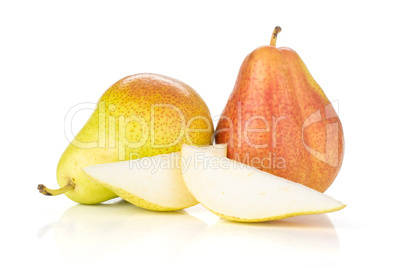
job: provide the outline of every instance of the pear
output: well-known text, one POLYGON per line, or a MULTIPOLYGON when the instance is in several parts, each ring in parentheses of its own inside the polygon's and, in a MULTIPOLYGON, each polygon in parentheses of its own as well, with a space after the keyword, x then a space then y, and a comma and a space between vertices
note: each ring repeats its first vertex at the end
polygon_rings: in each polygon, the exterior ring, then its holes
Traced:
POLYGON ((196 148, 183 144, 181 162, 185 163, 197 158, 199 165, 191 165, 186 169, 182 169, 183 178, 188 189, 195 198, 208 209, 217 215, 228 220, 242 222, 257 222, 281 219, 294 216, 324 213, 336 211, 346 207, 342 203, 322 193, 298 183, 279 177, 225 157, 214 155, 205 150, 200 157, 200 151, 196 148))
POLYGON ((286 47, 276 48, 277 35, 281 31, 281 27, 276 27, 272 35, 270 45, 260 47, 251 52, 243 61, 233 90, 223 111, 217 126, 216 135, 216 143, 228 143, 228 157, 270 173, 305 185, 323 193, 335 179, 341 167, 344 154, 344 136, 341 122, 332 105, 321 88, 313 78, 302 60, 296 52, 286 47))
POLYGON ((180 151, 182 143, 198 145, 208 145, 212 143, 213 125, 209 110, 205 103, 197 92, 189 86, 180 81, 169 77, 156 74, 137 74, 120 79, 106 91, 100 99, 96 109, 87 122, 61 156, 57 169, 57 180, 61 188, 57 190, 52 190, 42 185, 37 186, 41 193, 48 195, 64 194, 74 201, 84 204, 93 204, 102 202, 117 196, 113 191, 90 179, 83 173, 82 168, 92 165, 129 160, 180 151))
MULTIPOLYGON (((125 200, 139 207, 156 211, 174 211, 179 210, 196 205, 198 202, 187 189, 181 174, 181 164, 185 170, 192 162, 180 162, 180 151, 168 154, 164 154, 132 160, 94 165, 83 168, 83 170, 90 179, 104 186, 125 200)), ((198 151, 207 152, 211 155, 218 157, 226 156, 226 146, 220 146, 216 148, 212 146, 198 149, 198 151)))

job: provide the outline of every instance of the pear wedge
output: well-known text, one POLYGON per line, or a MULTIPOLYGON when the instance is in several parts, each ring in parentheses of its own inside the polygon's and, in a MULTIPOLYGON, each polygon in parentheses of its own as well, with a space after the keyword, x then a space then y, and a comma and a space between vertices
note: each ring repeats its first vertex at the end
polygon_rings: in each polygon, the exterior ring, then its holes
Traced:
MULTIPOLYGON (((133 160, 94 165, 82 169, 89 179, 105 187, 125 200, 139 207, 156 211, 174 211, 183 209, 198 204, 198 202, 187 189, 181 174, 181 170, 180 151, 168 154, 162 154, 151 157, 146 157, 133 160)), ((219 150, 212 146, 197 149, 216 157, 221 157, 226 156, 226 146, 217 146, 224 149, 219 150)), ((186 167, 191 163, 183 163, 186 167)))
POLYGON ((329 196, 300 184, 268 173, 236 161, 221 156, 217 156, 205 151, 200 155, 200 149, 183 144, 181 163, 188 163, 193 159, 197 159, 196 163, 202 164, 189 165, 186 169, 182 168, 182 173, 186 186, 193 196, 203 205, 218 216, 228 220, 242 222, 257 222, 281 219, 294 216, 324 213, 338 211, 346 206, 329 196), (205 157, 203 162, 200 158, 205 157))

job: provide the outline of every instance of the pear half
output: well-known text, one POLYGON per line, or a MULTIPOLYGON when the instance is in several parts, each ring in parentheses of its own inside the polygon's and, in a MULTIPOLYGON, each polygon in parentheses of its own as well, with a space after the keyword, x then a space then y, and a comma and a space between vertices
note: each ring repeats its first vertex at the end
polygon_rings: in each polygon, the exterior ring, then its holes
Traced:
POLYGON ((187 188, 200 203, 217 215, 228 220, 242 222, 257 222, 282 219, 293 216, 324 213, 336 211, 346 207, 342 203, 320 192, 305 186, 265 172, 225 157, 213 155, 206 150, 202 152, 197 148, 183 144, 181 162, 194 162, 186 168, 182 164, 182 174, 187 188), (204 162, 200 158, 204 156, 204 162))
MULTIPOLYGON (((118 162, 94 165, 89 166, 82 169, 88 178, 98 183, 107 188, 125 200, 139 207, 156 211, 174 211, 183 209, 198 204, 198 202, 187 189, 181 174, 181 170, 180 151, 168 154, 162 154, 151 157, 146 157, 133 160, 118 162)), ((226 156, 226 146, 218 146, 225 150, 218 150, 212 146, 198 149, 215 157, 222 157, 226 156)), ((190 163, 182 162, 187 167, 190 163)))

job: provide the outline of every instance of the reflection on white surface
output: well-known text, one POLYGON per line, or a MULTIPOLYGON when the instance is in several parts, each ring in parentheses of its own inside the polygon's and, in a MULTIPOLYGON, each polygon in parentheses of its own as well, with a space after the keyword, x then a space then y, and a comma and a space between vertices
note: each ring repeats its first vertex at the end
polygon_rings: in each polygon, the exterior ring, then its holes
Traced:
POLYGON ((99 264, 106 265, 122 259, 132 259, 134 263, 147 263, 151 265, 158 265, 184 267, 193 266, 228 265, 228 263, 242 265, 256 264, 305 265, 335 264, 339 250, 339 243, 335 228, 326 214, 295 217, 277 221, 258 223, 235 223, 215 218, 217 221, 207 223, 201 220, 208 211, 199 205, 185 212, 154 212, 138 208, 124 201, 115 201, 110 203, 90 206, 82 205, 76 205, 65 211, 59 222, 46 225, 37 233, 39 238, 53 230, 58 248, 66 260, 73 264, 99 264))
POLYGON ((336 259, 339 252, 339 241, 334 226, 329 218, 326 214, 317 215, 301 216, 281 220, 261 223, 237 223, 221 220, 211 226, 204 232, 197 239, 183 254, 184 258, 183 261, 194 260, 203 265, 210 265, 212 260, 216 265, 225 265, 226 262, 235 263, 240 266, 252 263, 258 263, 264 266, 270 266, 274 264, 282 265, 304 265, 308 266, 332 264, 336 262, 336 259), (209 256, 205 259, 199 256, 209 256))
POLYGON ((132 257, 141 259, 146 257, 148 252, 156 252, 160 251, 168 256, 173 262, 176 256, 194 235, 206 229, 207 225, 202 221, 184 212, 155 212, 138 208, 124 201, 119 201, 114 203, 94 205, 75 205, 66 211, 58 222, 44 226, 38 233, 38 237, 45 235, 50 229, 54 229, 56 242, 62 254, 66 259, 74 264, 81 264, 101 261, 106 257, 112 257, 120 252, 129 251, 132 257))

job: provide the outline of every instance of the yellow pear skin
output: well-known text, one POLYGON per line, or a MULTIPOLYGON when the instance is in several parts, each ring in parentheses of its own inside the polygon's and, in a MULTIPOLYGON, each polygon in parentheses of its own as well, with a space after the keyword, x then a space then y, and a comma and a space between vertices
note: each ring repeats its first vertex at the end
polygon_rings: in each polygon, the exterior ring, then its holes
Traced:
POLYGON ((42 194, 49 195, 64 194, 72 200, 84 204, 96 204, 117 197, 114 193, 103 186, 87 178, 81 169, 90 165, 122 161, 180 151, 182 143, 202 146, 212 144, 212 139, 214 128, 208 107, 196 91, 181 81, 169 77, 156 74, 137 74, 123 78, 110 87, 101 97, 93 114, 62 155, 57 168, 57 182, 61 188, 57 190, 52 190, 41 184, 37 187, 42 194))

